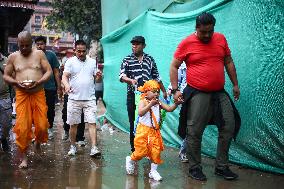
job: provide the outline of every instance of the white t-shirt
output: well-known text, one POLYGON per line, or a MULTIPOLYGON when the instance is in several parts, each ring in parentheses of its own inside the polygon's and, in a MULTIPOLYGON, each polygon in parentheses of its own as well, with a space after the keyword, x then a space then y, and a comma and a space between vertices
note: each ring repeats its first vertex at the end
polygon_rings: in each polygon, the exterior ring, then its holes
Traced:
POLYGON ((65 64, 64 71, 65 72, 70 74, 69 82, 72 92, 70 92, 68 98, 74 100, 92 100, 96 99, 95 96, 95 82, 94 82, 96 71, 97 73, 96 66, 96 60, 92 59, 93 58, 86 57, 86 59, 84 62, 79 59, 75 56, 68 59, 65 64))

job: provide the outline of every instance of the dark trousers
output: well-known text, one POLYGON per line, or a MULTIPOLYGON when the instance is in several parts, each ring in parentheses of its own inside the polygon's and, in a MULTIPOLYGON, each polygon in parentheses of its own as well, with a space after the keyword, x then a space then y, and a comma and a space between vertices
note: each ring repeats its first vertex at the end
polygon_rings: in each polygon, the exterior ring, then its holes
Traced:
MULTIPOLYGON (((211 118, 213 114, 214 108, 213 95, 212 93, 206 93, 200 92, 192 97, 188 102, 187 121, 187 136, 188 146, 187 150, 189 161, 189 168, 193 169, 197 167, 201 167, 201 146, 202 136, 207 124, 211 118)), ((218 95, 222 116, 224 121, 224 125, 218 129, 219 134, 218 139, 217 151, 216 156, 216 167, 220 169, 225 169, 228 165, 229 158, 228 157, 229 149, 234 132, 235 126, 235 121, 234 117, 233 108, 230 102, 229 98, 226 94, 221 92, 214 95, 218 95)))
POLYGON ((57 91, 55 90, 51 90, 45 89, 45 93, 47 108, 48 106, 47 116, 49 124, 50 125, 49 128, 53 128, 54 119, 55 115, 55 101, 57 97, 57 91))
MULTIPOLYGON (((66 132, 69 132, 70 126, 70 125, 66 123, 67 119, 67 108, 68 96, 66 93, 64 96, 64 102, 62 112, 63 127, 66 132)), ((77 130, 76 141, 84 141, 85 137, 84 136, 85 125, 84 120, 84 115, 82 111, 81 118, 81 122, 78 126, 77 130)))
POLYGON ((95 91, 96 100, 96 104, 98 104, 99 97, 100 98, 101 98, 104 105, 106 108, 106 105, 103 99, 103 91, 95 91))
POLYGON ((136 108, 135 103, 135 94, 133 93, 129 94, 127 94, 127 108, 129 121, 130 127, 130 139, 131 151, 133 152, 135 150, 134 145, 134 129, 135 113, 136 108))

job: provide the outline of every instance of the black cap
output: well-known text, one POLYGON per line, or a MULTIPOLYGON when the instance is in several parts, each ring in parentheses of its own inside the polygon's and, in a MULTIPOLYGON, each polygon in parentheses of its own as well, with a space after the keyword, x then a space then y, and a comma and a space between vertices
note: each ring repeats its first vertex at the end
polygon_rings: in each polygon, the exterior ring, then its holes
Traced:
POLYGON ((145 44, 145 38, 142 36, 134 36, 130 42, 132 43, 135 42, 141 43, 145 44))

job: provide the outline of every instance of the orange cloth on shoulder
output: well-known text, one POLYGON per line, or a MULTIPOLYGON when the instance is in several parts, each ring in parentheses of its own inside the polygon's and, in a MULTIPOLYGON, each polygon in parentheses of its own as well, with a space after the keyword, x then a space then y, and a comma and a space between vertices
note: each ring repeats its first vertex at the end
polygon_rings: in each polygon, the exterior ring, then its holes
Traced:
POLYGON ((49 127, 47 116, 47 108, 44 89, 37 92, 32 93, 28 93, 20 90, 16 90, 16 113, 17 115, 16 120, 16 124, 13 130, 16 135, 16 142, 21 152, 26 152, 28 147, 31 142, 33 137, 32 124, 33 124, 35 128, 34 132, 35 140, 38 142, 43 143, 47 142, 48 136, 47 130, 49 127))

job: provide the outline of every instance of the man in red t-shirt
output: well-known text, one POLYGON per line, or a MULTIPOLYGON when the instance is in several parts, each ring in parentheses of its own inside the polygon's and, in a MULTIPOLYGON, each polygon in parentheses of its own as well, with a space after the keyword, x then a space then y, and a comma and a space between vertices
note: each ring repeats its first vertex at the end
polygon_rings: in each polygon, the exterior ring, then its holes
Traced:
POLYGON ((207 179, 202 171, 201 162, 201 145, 202 135, 206 126, 213 118, 221 115, 222 124, 218 125, 219 134, 216 161, 215 174, 222 176, 228 180, 235 180, 238 176, 229 169, 228 162, 228 154, 231 141, 234 135, 235 127, 235 123, 234 110, 230 98, 227 94, 224 89, 225 78, 224 73, 224 66, 233 85, 233 91, 234 99, 238 100, 240 93, 236 71, 226 39, 223 34, 214 32, 214 28, 216 20, 212 14, 207 13, 203 13, 196 18, 196 32, 190 35, 180 42, 176 50, 170 68, 170 77, 172 88, 172 94, 174 94, 174 101, 180 98, 185 100, 184 105, 186 105, 186 119, 188 147, 187 151, 189 160, 189 176, 194 179, 203 181, 207 179), (186 70, 187 86, 184 92, 189 91, 190 95, 186 94, 182 95, 178 88, 178 69, 183 61, 186 63, 187 71, 186 70), (185 95, 190 96, 186 100, 185 95))

